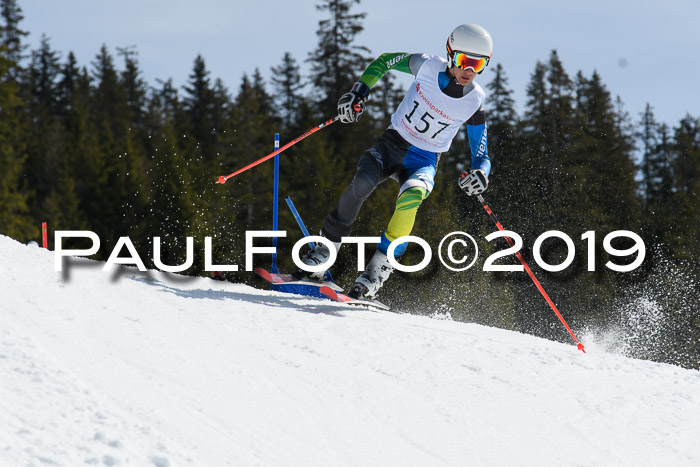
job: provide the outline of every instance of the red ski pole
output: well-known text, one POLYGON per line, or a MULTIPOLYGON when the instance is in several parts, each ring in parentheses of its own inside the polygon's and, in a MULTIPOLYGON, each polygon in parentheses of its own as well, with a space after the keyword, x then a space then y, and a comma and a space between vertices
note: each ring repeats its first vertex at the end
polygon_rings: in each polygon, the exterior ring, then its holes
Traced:
POLYGON ((320 124, 306 132, 277 150, 234 172, 226 176, 220 176, 216 183, 223 184, 229 179, 265 161, 274 157, 278 154, 312 134, 336 121, 341 117, 337 116, 329 120, 320 124))
MULTIPOLYGON (((536 286, 575 342, 577 344, 577 348, 585 353, 584 345, 578 340, 562 316, 553 302, 547 294, 529 267, 520 253, 516 251, 516 256, 519 260, 530 277, 536 286)), ((504 231, 504 229, 482 196, 480 194, 476 196, 488 214, 489 216, 494 222, 499 230, 504 231)), ((515 245, 513 241, 510 237, 505 237, 506 240, 511 247, 515 245)))

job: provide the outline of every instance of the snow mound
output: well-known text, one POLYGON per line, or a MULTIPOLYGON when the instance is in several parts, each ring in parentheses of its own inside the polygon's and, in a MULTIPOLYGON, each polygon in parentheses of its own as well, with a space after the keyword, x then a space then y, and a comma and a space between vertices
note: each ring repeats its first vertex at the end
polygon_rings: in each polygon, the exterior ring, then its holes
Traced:
POLYGON ((53 253, 0 236, 0 465, 110 465, 195 466, 260 465, 270 466, 447 465, 675 465, 700 465, 700 372, 606 353, 589 341, 586 355, 568 346, 521 334, 464 323, 398 313, 380 313, 339 304, 204 279, 126 269, 114 273, 102 272, 102 262, 72 260, 67 273, 55 273, 53 253))

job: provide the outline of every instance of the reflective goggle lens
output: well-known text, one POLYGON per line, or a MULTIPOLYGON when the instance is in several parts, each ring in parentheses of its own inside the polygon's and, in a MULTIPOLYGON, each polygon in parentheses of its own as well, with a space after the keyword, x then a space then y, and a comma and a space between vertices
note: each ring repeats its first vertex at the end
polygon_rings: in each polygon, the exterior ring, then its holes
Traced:
POLYGON ((460 52, 455 52, 453 55, 453 59, 454 65, 463 70, 470 68, 477 73, 483 70, 486 66, 488 62, 488 57, 478 57, 470 56, 464 53, 460 52))

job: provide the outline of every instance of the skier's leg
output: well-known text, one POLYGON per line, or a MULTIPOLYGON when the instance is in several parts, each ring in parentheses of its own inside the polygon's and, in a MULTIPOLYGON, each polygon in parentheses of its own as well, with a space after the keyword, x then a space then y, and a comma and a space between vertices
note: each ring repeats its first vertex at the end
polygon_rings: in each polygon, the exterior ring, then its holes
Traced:
MULTIPOLYGON (((411 147, 403 162, 403 168, 399 174, 400 192, 394 213, 375 253, 362 274, 357 278, 350 291, 349 295, 355 298, 364 297, 373 297, 382 286, 394 270, 387 258, 389 244, 394 240, 410 234, 414 224, 417 211, 423 200, 427 198, 434 185, 438 155, 411 147)), ((400 257, 406 251, 407 243, 403 243, 394 250, 394 258, 400 257)))
MULTIPOLYGON (((388 259, 388 247, 393 240, 410 234, 414 224, 417 211, 420 205, 429 193, 424 187, 412 187, 403 192, 397 200, 394 213, 375 253, 362 274, 357 278, 349 294, 355 298, 364 296, 373 297, 392 273, 393 269, 388 259)), ((399 258, 405 251, 408 243, 403 243, 394 250, 394 257, 399 258)))
MULTIPOLYGON (((380 141, 362 155, 357 166, 357 171, 352 181, 341 197, 335 208, 325 219, 320 234, 332 241, 337 253, 340 246, 341 238, 349 235, 353 224, 363 203, 380 183, 388 178, 381 169, 382 165, 378 162, 382 157, 380 141)), ((316 266, 325 263, 330 253, 328 246, 318 242, 315 248, 308 251, 302 259, 303 263, 312 266, 316 266)), ((294 273, 294 277, 321 280, 325 274, 325 270, 311 273, 299 269, 294 273)))
POLYGON ((334 210, 324 219, 323 228, 323 235, 335 242, 350 234, 352 227, 363 204, 380 183, 389 177, 383 174, 376 160, 376 148, 372 148, 359 159, 356 175, 339 200, 334 210))
MULTIPOLYGON (((395 210, 386 230, 382 236, 382 242, 379 246, 379 249, 386 253, 390 243, 398 238, 405 236, 410 235, 414 225, 417 212, 424 199, 428 197, 429 191, 422 187, 412 187, 403 192, 397 200, 395 210)), ((394 254, 395 259, 402 256, 406 249, 408 243, 403 243, 396 248, 394 254)))
POLYGON ((333 241, 340 241, 342 237, 349 235, 356 218, 363 203, 380 183, 393 176, 403 168, 403 163, 411 147, 395 130, 391 129, 385 132, 370 149, 365 152, 358 163, 356 175, 351 184, 341 197, 335 209, 324 219, 323 234, 333 241))
MULTIPOLYGON (((400 180, 401 186, 394 213, 378 247, 385 255, 390 243, 396 239, 410 234, 413 228, 418 208, 429 195, 434 185, 434 178, 436 171, 436 163, 417 167, 408 168, 402 175, 400 180)), ((408 243, 403 243, 396 248, 394 254, 395 259, 402 256, 406 249, 408 243)))

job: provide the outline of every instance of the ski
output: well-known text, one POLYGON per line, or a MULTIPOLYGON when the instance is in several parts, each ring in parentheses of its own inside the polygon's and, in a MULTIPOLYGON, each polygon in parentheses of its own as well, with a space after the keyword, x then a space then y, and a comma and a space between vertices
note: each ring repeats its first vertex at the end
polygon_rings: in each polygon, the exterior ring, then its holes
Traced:
POLYGON ((255 268, 254 272, 258 275, 272 284, 277 285, 303 285, 317 287, 327 287, 342 293, 342 288, 333 282, 329 281, 300 280, 294 277, 290 274, 280 273, 272 273, 263 268, 255 268))
POLYGON ((323 286, 318 290, 324 295, 332 300, 350 305, 357 306, 373 307, 381 310, 390 311, 390 307, 376 300, 370 299, 355 299, 341 292, 339 292, 329 287, 323 286))
POLYGON ((301 280, 297 279, 290 274, 280 273, 272 273, 263 268, 255 268, 254 272, 259 276, 266 280, 271 284, 279 286, 293 286, 297 285, 306 286, 312 286, 311 290, 307 289, 303 291, 291 290, 295 293, 299 293, 303 295, 326 297, 334 301, 344 303, 355 306, 362 306, 374 308, 382 310, 390 311, 390 307, 376 300, 362 299, 354 299, 344 293, 342 288, 333 282, 329 281, 323 281, 301 280), (313 291, 318 290, 319 296, 313 291))

